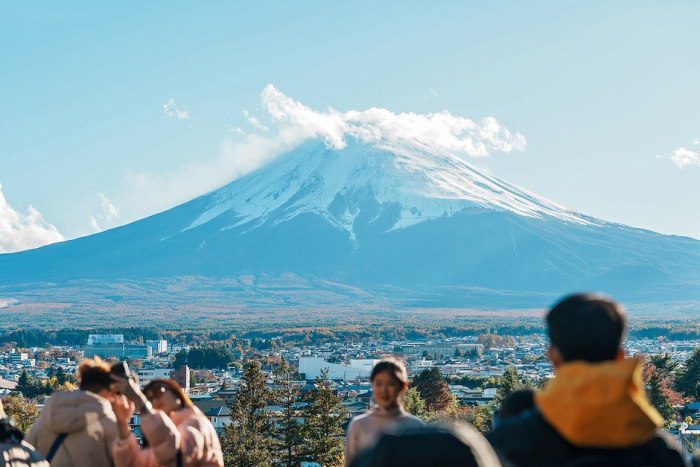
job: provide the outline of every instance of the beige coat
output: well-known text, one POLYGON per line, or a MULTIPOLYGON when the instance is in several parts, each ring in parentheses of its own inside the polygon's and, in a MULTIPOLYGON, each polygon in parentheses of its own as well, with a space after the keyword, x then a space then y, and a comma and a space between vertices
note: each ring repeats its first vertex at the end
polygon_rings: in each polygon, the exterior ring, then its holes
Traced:
POLYGON ((135 438, 132 433, 125 441, 119 440, 115 441, 113 449, 116 467, 176 467, 176 455, 178 446, 182 452, 183 466, 188 467, 223 467, 223 454, 216 431, 211 423, 198 408, 194 407, 170 413, 170 417, 158 409, 153 415, 142 417, 141 422, 142 433, 149 443, 149 448, 139 451, 135 438))
POLYGON ((40 416, 26 437, 26 441, 33 445, 45 458, 59 433, 69 433, 51 461, 51 467, 111 467, 113 464, 111 456, 111 447, 114 440, 118 438, 116 419, 109 402, 99 395, 85 391, 76 391, 72 392, 54 392, 47 402, 40 416))
POLYGON ((385 410, 376 405, 369 412, 354 418, 351 423, 348 429, 345 450, 345 466, 349 465, 356 456, 365 450, 374 446, 384 434, 393 433, 401 429, 420 428, 425 424, 418 418, 410 414, 400 407, 390 411, 385 410))

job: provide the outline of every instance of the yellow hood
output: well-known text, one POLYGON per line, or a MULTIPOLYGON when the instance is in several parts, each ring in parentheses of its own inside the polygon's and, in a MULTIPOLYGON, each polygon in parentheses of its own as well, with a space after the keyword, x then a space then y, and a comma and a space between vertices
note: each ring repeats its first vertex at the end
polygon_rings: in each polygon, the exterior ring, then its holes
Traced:
POLYGON ((536 395, 535 402, 544 419, 551 425, 569 442, 579 447, 624 448, 641 445, 651 440, 663 420, 659 413, 648 403, 641 376, 641 362, 636 358, 626 360, 593 364, 578 361, 565 364, 558 368, 556 376, 548 385, 544 391, 536 395))

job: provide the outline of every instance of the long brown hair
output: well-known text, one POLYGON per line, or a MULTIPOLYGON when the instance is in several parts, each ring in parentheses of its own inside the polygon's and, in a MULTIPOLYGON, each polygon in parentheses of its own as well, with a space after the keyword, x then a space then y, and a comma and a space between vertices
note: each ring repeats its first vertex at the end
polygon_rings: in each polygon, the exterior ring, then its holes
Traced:
POLYGON ((181 402, 183 408, 188 408, 193 407, 193 403, 185 393, 181 386, 172 380, 166 379, 155 379, 144 387, 144 393, 148 398, 148 394, 155 394, 164 390, 167 390, 174 394, 181 402))

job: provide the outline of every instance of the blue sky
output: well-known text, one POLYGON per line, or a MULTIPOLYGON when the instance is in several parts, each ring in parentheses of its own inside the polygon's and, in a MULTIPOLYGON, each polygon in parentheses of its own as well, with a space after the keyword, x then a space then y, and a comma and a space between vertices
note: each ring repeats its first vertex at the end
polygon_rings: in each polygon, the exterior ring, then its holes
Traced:
POLYGON ((151 2, 128 5, 104 2, 16 3, 0 6, 1 89, 0 140, 0 236, 0 248, 10 251, 59 238, 71 238, 129 222, 190 199, 260 164, 261 159, 240 149, 256 149, 255 141, 276 139, 277 130, 259 97, 268 84, 313 110, 363 111, 373 107, 422 115, 447 110, 451 115, 476 120, 489 116, 527 141, 524 151, 489 151, 489 157, 464 157, 498 176, 577 211, 605 219, 670 234, 700 237, 700 67, 698 58, 700 3, 693 1, 468 2, 151 2))

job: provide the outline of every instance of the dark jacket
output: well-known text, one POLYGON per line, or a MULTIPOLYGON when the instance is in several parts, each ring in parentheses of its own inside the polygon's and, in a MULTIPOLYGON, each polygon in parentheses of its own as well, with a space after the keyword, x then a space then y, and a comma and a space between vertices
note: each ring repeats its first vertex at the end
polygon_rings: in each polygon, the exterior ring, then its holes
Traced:
POLYGON ((504 466, 526 467, 575 466, 575 460, 586 466, 615 466, 624 467, 628 466, 651 467, 687 467, 686 463, 675 440, 660 431, 651 440, 640 446, 634 447, 610 449, 599 449, 587 447, 577 447, 566 440, 550 425, 546 422, 538 411, 534 410, 521 416, 503 421, 501 425, 487 437, 501 458, 504 466))
POLYGON ((630 359, 624 361, 593 364, 582 362, 568 363, 557 369, 557 376, 550 382, 545 390, 535 396, 536 409, 519 417, 506 420, 489 436, 489 440, 504 461, 518 467, 533 467, 589 465, 604 466, 685 467, 687 464, 676 442, 657 429, 663 420, 646 398, 641 378, 640 360, 630 359))
POLYGON ((11 419, 3 416, 2 407, 0 402, 0 467, 50 467, 48 462, 38 453, 34 449, 31 445, 24 441, 22 434, 11 419))

